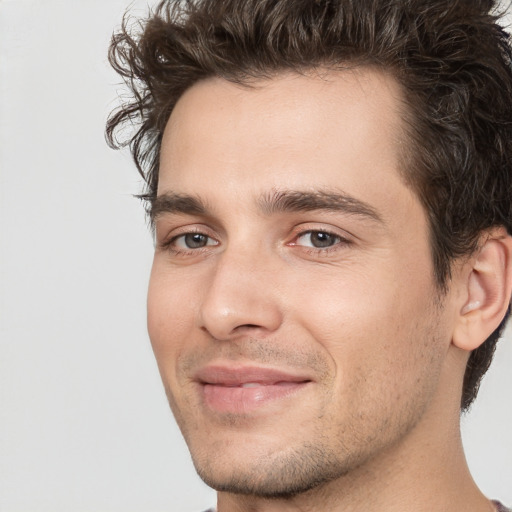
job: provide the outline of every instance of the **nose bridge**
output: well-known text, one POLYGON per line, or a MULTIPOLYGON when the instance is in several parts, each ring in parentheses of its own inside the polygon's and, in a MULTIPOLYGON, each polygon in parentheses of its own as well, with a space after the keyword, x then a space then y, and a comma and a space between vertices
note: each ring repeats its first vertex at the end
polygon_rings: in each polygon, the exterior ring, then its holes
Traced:
POLYGON ((226 339, 250 330, 252 336, 261 336, 276 330, 279 326, 282 320, 275 286, 277 273, 272 267, 267 256, 252 243, 251 246, 238 247, 234 245, 225 249, 221 254, 217 255, 210 279, 201 306, 200 317, 201 327, 205 329, 216 339, 226 339))

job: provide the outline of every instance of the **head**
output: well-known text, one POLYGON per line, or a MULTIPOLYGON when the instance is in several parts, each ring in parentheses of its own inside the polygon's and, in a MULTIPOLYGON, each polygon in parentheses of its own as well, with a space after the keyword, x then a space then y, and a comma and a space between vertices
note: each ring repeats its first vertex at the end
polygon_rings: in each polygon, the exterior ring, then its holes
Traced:
MULTIPOLYGON (((137 35, 129 32, 129 19, 114 37, 110 50, 110 60, 115 69, 126 79, 133 92, 132 101, 113 113, 108 122, 107 137, 112 146, 130 145, 137 167, 143 176, 147 187, 143 197, 151 205, 157 194, 162 136, 171 113, 182 94, 195 83, 209 77, 221 77, 232 82, 250 85, 254 79, 269 78, 282 71, 293 70, 300 73, 321 67, 336 69, 370 66, 385 70, 401 84, 405 100, 404 117, 408 138, 403 154, 403 177, 420 198, 429 219, 431 249, 437 284, 442 291, 450 280, 452 260, 474 252, 482 232, 497 225, 512 231, 511 181, 512 83, 508 37, 491 12, 495 5, 492 0, 415 3, 411 2, 254 1, 224 0, 207 2, 193 1, 162 1, 137 35), (116 140, 116 130, 131 120, 136 120, 138 130, 127 140, 116 140)), ((506 319, 502 324, 469 358, 460 407, 467 409, 476 396, 481 379, 488 368, 506 319)))
MULTIPOLYGON (((162 170, 172 158, 180 159, 180 152, 170 140, 177 124, 186 126, 183 104, 198 115, 209 110, 200 93, 206 87, 217 94, 220 103, 238 91, 263 95, 273 88, 308 105, 309 97, 296 91, 289 78, 294 75, 312 96, 323 94, 352 99, 354 80, 362 82, 375 108, 395 112, 397 136, 394 141, 397 176, 421 207, 424 218, 432 290, 420 332, 428 331, 428 322, 437 322, 458 264, 474 256, 490 232, 512 233, 512 175, 510 168, 512 153, 512 80, 508 38, 491 13, 493 1, 445 1, 419 2, 299 0, 213 0, 205 1, 166 1, 161 3, 136 34, 130 32, 128 19, 112 41, 110 61, 131 87, 133 99, 111 115, 106 135, 113 146, 129 145, 147 188, 142 197, 148 201, 150 215, 156 216, 163 203, 157 200, 158 194, 174 192, 162 180, 162 170), (318 85, 340 73, 347 77, 347 89, 318 85), (138 130, 123 141, 115 137, 120 127, 135 120, 138 130), (386 99, 373 93, 382 86, 395 100, 395 109, 386 108, 386 99)), ((481 379, 489 365, 505 319, 469 356, 462 386, 461 408, 466 410, 475 398, 481 379)), ((336 373, 319 352, 298 345, 295 361, 297 368, 313 367, 312 379, 324 374, 319 386, 328 386, 336 373)), ((247 336, 243 354, 265 362, 273 353, 262 353, 254 333, 247 336)), ((201 355, 186 354, 179 371, 200 367, 201 355)), ((179 195, 172 198, 173 204, 187 202, 177 209, 200 212, 205 205, 194 204, 179 195)), ((285 361, 293 347, 273 348, 276 361, 285 361)), ((335 197, 328 191, 309 199, 316 202, 335 197)), ((171 186, 184 183, 179 170, 171 186)), ((428 363, 419 353, 416 362, 428 363)), ((419 334, 415 331, 406 333, 408 338, 419 334)), ((418 211, 418 226, 423 225, 418 211)), ((257 324, 247 322, 246 329, 257 324)), ((437 341, 442 345, 443 332, 437 341)))

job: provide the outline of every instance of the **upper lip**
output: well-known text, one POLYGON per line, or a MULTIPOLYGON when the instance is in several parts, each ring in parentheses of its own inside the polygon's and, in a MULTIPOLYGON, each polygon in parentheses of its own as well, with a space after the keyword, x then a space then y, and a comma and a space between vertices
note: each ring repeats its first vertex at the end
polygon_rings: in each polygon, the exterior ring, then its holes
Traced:
POLYGON ((199 369, 194 375, 194 379, 202 384, 212 384, 222 386, 239 386, 249 383, 258 383, 264 385, 270 385, 282 382, 295 382, 299 383, 312 381, 312 379, 305 375, 298 375, 277 369, 263 367, 253 366, 215 365, 208 365, 199 369))

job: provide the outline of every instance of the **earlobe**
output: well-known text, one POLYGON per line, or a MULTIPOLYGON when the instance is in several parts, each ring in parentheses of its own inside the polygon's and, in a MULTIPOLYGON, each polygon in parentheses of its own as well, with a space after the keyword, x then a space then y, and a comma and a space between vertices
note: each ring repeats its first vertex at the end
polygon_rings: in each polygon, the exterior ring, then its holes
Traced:
POLYGON ((464 294, 464 301, 458 314, 458 319, 451 342, 460 349, 471 351, 477 348, 486 340, 499 325, 505 315, 510 302, 512 286, 512 238, 503 227, 486 233, 482 241, 480 248, 468 264, 470 267, 468 276, 464 294))

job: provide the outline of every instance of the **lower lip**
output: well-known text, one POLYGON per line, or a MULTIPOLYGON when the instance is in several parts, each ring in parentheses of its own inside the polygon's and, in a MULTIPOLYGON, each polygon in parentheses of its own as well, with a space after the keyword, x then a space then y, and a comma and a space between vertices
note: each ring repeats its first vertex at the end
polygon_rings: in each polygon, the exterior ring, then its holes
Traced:
POLYGON ((204 399, 207 406, 215 411, 223 413, 240 414, 249 413, 276 401, 289 396, 303 389, 309 382, 284 382, 270 385, 265 385, 254 387, 232 387, 209 384, 202 384, 202 391, 204 399))

